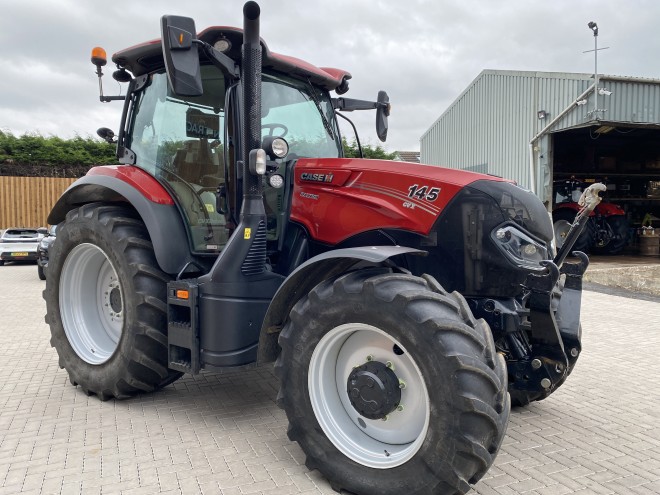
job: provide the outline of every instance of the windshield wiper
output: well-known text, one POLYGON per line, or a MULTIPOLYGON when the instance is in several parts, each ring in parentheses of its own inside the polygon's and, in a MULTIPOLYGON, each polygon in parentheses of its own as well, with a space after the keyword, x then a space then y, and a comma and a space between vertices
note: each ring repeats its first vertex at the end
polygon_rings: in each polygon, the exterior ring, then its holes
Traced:
POLYGON ((312 83, 310 79, 307 79, 309 85, 311 90, 310 95, 321 117, 324 126, 333 141, 336 140, 333 130, 329 121, 323 112, 321 106, 320 102, 316 93, 316 90, 312 83))

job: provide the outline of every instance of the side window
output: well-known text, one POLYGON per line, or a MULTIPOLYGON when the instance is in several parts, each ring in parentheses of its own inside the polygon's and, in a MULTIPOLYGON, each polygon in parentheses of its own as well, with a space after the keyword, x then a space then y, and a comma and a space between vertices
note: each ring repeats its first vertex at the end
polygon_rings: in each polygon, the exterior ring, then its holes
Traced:
POLYGON ((153 74, 136 107, 131 130, 132 139, 129 146, 136 155, 136 164, 161 180, 176 198, 184 214, 191 236, 194 252, 217 252, 226 244, 228 236, 225 214, 216 209, 215 190, 225 183, 224 143, 224 121, 225 83, 222 75, 215 67, 203 66, 202 71, 204 94, 199 97, 184 98, 171 93, 165 73, 153 74))

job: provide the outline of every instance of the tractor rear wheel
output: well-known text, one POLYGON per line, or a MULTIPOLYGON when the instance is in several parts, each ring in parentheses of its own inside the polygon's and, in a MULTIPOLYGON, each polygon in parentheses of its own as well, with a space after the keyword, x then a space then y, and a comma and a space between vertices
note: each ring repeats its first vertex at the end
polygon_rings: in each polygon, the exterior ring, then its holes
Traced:
POLYGON ((169 276, 160 270, 155 259, 151 242, 144 224, 131 209, 95 203, 86 205, 70 212, 58 232, 57 242, 53 243, 44 295, 47 306, 46 321, 51 327, 51 344, 58 353, 60 367, 65 368, 73 385, 79 385, 86 394, 96 394, 102 400, 127 397, 140 392, 150 392, 175 381, 183 374, 167 369, 166 288, 169 276))
POLYGON ((369 495, 464 493, 483 476, 495 459, 507 426, 510 408, 505 361, 496 353, 489 328, 484 321, 474 319, 464 298, 457 293, 449 294, 431 277, 417 277, 380 268, 370 268, 349 273, 321 283, 294 306, 279 339, 282 350, 274 368, 280 379, 279 405, 285 409, 290 424, 289 438, 299 443, 306 455, 308 468, 320 470, 334 489, 369 495))
POLYGON ((629 223, 624 215, 612 215, 605 219, 609 227, 611 236, 606 244, 602 246, 594 245, 594 252, 598 254, 606 254, 611 255, 620 253, 627 244, 629 235, 629 223))

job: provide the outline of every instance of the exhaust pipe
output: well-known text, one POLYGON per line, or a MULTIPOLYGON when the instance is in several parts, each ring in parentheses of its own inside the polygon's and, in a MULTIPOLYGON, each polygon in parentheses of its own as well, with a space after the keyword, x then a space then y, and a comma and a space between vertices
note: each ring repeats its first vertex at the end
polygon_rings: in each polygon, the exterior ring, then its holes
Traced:
POLYGON ((243 187, 244 197, 242 215, 259 212, 252 210, 257 200, 263 212, 263 194, 262 177, 251 173, 248 164, 250 151, 261 148, 261 89, 262 55, 259 32, 259 25, 260 7, 255 1, 249 1, 243 6, 244 25, 241 74, 243 98, 243 121, 242 130, 243 152, 243 187))
POLYGON ((239 225, 216 261, 209 274, 202 276, 199 280, 217 283, 248 283, 248 277, 252 280, 260 277, 266 279, 272 275, 266 268, 267 254, 266 215, 263 200, 263 176, 251 173, 249 165, 250 151, 261 148, 261 89, 262 55, 259 32, 259 24, 260 8, 256 2, 250 1, 244 5, 244 29, 242 51, 241 78, 243 109, 241 132, 243 163, 242 167, 243 189, 243 197, 239 225))

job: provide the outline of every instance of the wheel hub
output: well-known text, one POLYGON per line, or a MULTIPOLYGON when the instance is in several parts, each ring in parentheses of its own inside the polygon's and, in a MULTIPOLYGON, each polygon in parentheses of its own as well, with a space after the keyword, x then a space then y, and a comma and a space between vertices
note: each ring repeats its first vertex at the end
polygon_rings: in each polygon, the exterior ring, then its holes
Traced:
POLYGON ((109 295, 109 303, 112 311, 116 313, 120 313, 122 309, 122 302, 120 289, 117 287, 113 287, 109 295))
POLYGON ((370 361, 356 368, 350 373, 347 383, 347 390, 350 402, 354 409, 361 415, 369 419, 382 419, 396 409, 401 400, 401 391, 397 375, 383 363, 376 361, 370 361))

